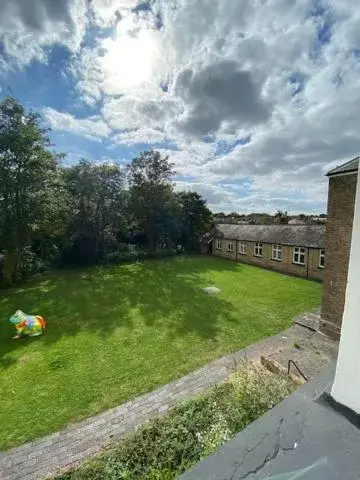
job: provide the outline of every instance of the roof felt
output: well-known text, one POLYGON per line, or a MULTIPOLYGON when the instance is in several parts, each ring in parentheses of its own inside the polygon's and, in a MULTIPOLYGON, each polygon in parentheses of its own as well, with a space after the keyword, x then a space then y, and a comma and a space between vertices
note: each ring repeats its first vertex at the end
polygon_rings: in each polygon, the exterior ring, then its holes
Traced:
POLYGON ((359 160, 360 156, 355 158, 331 170, 327 173, 327 176, 332 176, 340 174, 347 173, 357 172, 359 167, 359 160))
POLYGON ((214 236, 231 239, 277 244, 318 248, 324 248, 325 244, 325 225, 313 225, 309 226, 289 225, 242 225, 220 224, 215 227, 214 236))

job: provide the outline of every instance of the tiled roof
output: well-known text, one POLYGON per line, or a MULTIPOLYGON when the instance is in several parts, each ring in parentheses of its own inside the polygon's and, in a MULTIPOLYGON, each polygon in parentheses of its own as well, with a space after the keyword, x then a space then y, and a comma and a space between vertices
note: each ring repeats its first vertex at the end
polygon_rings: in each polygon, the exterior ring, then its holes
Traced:
POLYGON ((359 160, 360 156, 355 158, 331 170, 327 173, 327 176, 331 176, 346 173, 350 173, 359 171, 358 170, 359 164, 359 160))
POLYGON ((277 244, 318 248, 324 248, 325 244, 325 225, 313 225, 309 226, 295 225, 242 225, 220 224, 215 227, 213 232, 214 236, 231 239, 277 244))

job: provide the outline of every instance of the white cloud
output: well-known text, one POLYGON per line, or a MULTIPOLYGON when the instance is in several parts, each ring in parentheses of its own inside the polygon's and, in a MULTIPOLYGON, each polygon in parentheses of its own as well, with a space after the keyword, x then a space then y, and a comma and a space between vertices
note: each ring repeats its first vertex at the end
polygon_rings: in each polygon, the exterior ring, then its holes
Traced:
POLYGON ((0 33, 7 58, 21 66, 35 58, 45 61, 47 47, 57 43, 63 44, 73 52, 70 69, 81 100, 99 113, 88 119, 76 119, 70 115, 48 110, 47 115, 53 127, 98 139, 111 133, 115 144, 130 146, 140 143, 174 142, 178 150, 161 149, 174 159, 179 174, 193 177, 192 187, 202 189, 213 203, 218 199, 224 209, 263 207, 268 209, 281 208, 281 202, 294 208, 323 208, 326 200, 326 180, 323 175, 329 163, 345 161, 359 152, 358 106, 360 102, 360 14, 357 0, 266 0, 224 0, 220 2, 204 0, 155 0, 147 3, 134 0, 92 0, 85 11, 85 0, 62 0, 56 4, 47 0, 37 0, 32 11, 25 0, 5 0, 5 13, 0 20, 0 33), (216 182, 232 179, 242 181, 246 178, 250 186, 241 199, 237 190, 216 186, 216 182), (80 46, 87 24, 100 34, 80 46), (240 138, 250 141, 244 145, 235 143, 240 138))
POLYGON ((115 23, 120 19, 123 13, 129 11, 135 4, 134 0, 92 0, 90 7, 94 20, 97 25, 106 27, 115 23))
POLYGON ((1 4, 0 27, 0 44, 2 44, 4 57, 0 65, 0 73, 16 68, 22 68, 34 60, 45 62, 47 57, 46 49, 56 44, 63 45, 72 52, 76 52, 79 48, 84 35, 87 21, 86 12, 86 0, 59 0, 55 1, 47 0, 3 0, 1 4))
POLYGON ((209 207, 215 210, 221 206, 227 211, 229 206, 233 206, 238 203, 238 199, 236 195, 227 188, 224 188, 223 186, 211 184, 206 184, 198 182, 194 182, 178 181, 176 184, 176 189, 179 191, 185 190, 186 191, 195 191, 201 194, 207 199, 209 207))
POLYGON ((59 112, 49 107, 43 108, 43 115, 53 130, 66 132, 82 136, 94 140, 98 140, 102 138, 107 138, 111 135, 111 130, 103 120, 98 116, 89 117, 84 119, 78 119, 68 113, 59 112))
POLYGON ((135 130, 127 131, 119 133, 114 136, 114 140, 116 144, 121 145, 131 146, 135 144, 154 144, 158 143, 160 144, 167 141, 167 137, 165 133, 161 131, 150 128, 140 128, 135 130))
POLYGON ((176 188, 178 191, 185 190, 196 191, 202 195, 207 199, 209 208, 215 212, 223 212, 228 213, 236 211, 240 213, 247 213, 258 212, 273 213, 280 209, 296 214, 305 212, 318 213, 321 211, 321 205, 317 202, 311 199, 295 198, 280 192, 273 191, 267 192, 262 185, 261 190, 257 190, 246 192, 241 186, 234 184, 216 184, 203 182, 177 181, 176 188))
POLYGON ((165 129, 167 124, 175 117, 179 114, 181 110, 179 104, 173 99, 159 94, 157 98, 144 98, 130 95, 106 100, 102 109, 102 113, 107 122, 115 129, 121 130, 139 128, 160 128, 165 129))

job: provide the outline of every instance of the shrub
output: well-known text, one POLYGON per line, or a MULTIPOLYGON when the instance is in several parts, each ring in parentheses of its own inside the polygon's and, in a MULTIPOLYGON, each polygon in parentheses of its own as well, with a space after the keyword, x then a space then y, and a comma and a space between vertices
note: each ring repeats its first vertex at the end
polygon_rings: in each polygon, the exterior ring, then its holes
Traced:
POLYGON ((60 475, 57 480, 112 480, 123 479, 170 480, 186 470, 199 460, 210 454, 247 425, 271 408, 293 391, 294 385, 288 377, 271 374, 261 369, 257 369, 245 363, 228 381, 189 401, 172 409, 166 416, 152 420, 146 425, 126 437, 110 451, 95 458, 83 466, 60 475))
POLYGON ((140 261, 154 259, 160 259, 174 256, 176 255, 176 251, 172 249, 161 249, 152 251, 144 249, 141 249, 136 246, 123 244, 120 248, 106 256, 106 263, 114 264, 132 262, 139 260, 140 261))
POLYGON ((21 278, 24 279, 36 273, 43 272, 46 268, 46 263, 33 252, 29 245, 22 250, 20 258, 21 258, 20 271, 21 278))

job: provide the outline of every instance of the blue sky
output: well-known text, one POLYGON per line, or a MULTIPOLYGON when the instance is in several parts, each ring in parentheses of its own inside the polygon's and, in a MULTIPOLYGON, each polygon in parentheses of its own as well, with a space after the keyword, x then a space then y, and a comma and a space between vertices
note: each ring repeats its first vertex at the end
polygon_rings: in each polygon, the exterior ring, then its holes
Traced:
POLYGON ((328 169, 358 154, 360 142, 358 123, 360 56, 360 11, 355 0, 336 2, 329 0, 249 0, 208 2, 204 0, 156 0, 139 2, 135 0, 32 0, 4 0, 0 22, 0 97, 10 92, 28 107, 39 111, 47 125, 52 128, 51 137, 56 149, 67 154, 65 162, 71 164, 83 156, 95 162, 115 161, 124 164, 144 149, 158 149, 175 163, 177 188, 195 190, 203 194, 214 211, 239 212, 287 210, 292 213, 320 213, 326 210, 327 181, 324 175, 328 169))

